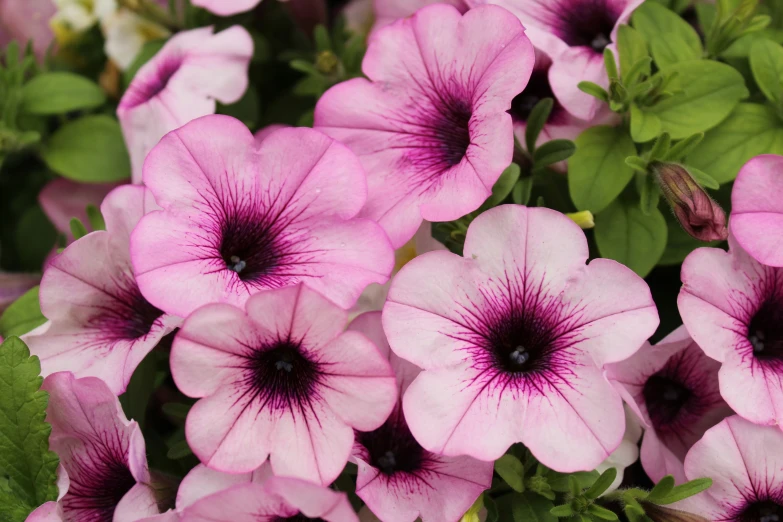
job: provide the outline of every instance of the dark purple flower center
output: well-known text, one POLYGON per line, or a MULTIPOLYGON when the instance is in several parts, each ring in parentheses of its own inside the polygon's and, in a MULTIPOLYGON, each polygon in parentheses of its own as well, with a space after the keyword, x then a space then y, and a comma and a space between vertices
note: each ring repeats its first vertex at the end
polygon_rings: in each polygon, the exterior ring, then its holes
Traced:
POLYGON ((98 306, 101 312, 91 319, 89 326, 100 330, 109 342, 140 339, 148 335, 157 320, 165 313, 149 303, 142 295, 132 276, 124 276, 125 280, 118 283, 113 302, 98 306))
POLYGON ((694 395, 690 388, 678 378, 667 375, 665 368, 648 378, 643 388, 643 395, 648 412, 654 428, 658 430, 664 429, 676 422, 680 414, 694 395))
POLYGON ((244 282, 257 282, 274 271, 280 265, 282 255, 278 239, 279 229, 278 222, 249 206, 248 207, 233 209, 222 219, 220 224, 218 252, 227 269, 236 273, 238 278, 244 282))
POLYGON ((559 27, 559 35, 566 44, 573 47, 589 47, 597 53, 602 53, 606 47, 611 41, 610 36, 616 23, 619 18, 620 12, 606 0, 570 0, 566 8, 565 2, 558 4, 559 10, 555 15, 560 19, 556 22, 559 27))
POLYGON ((489 345, 496 368, 506 373, 519 374, 540 372, 549 369, 549 364, 551 357, 556 349, 552 342, 555 336, 554 332, 544 320, 524 312, 520 313, 513 312, 510 316, 496 324, 490 329, 488 337, 489 345))
POLYGON ((768 361, 783 360, 783 302, 775 295, 765 300, 750 321, 747 337, 753 348, 753 356, 762 361, 768 361))
POLYGON ((441 118, 437 123, 434 134, 441 143, 441 151, 444 162, 449 166, 454 166, 460 163, 465 155, 470 143, 469 123, 471 115, 471 111, 468 105, 461 101, 455 101, 448 105, 441 118))
POLYGON ((73 461, 74 470, 69 470, 70 485, 67 493, 62 500, 62 505, 66 520, 72 520, 82 522, 112 522, 115 509, 120 501, 136 482, 129 469, 124 454, 109 448, 94 448, 95 453, 89 455, 88 459, 73 461))
MULTIPOLYGON (((508 111, 514 122, 526 122, 528 119, 532 110, 540 100, 547 98, 551 98, 554 102, 552 110, 549 117, 549 121, 556 120, 561 111, 562 107, 554 94, 549 82, 548 73, 551 63, 547 59, 544 66, 540 66, 537 62, 527 85, 523 91, 514 97, 511 103, 511 109, 508 111)), ((539 62, 545 61, 541 58, 539 62)))
POLYGON ((304 352, 300 344, 289 340, 280 340, 274 344, 250 350, 250 354, 244 367, 247 371, 245 375, 245 381, 250 391, 266 407, 277 410, 284 409, 300 409, 317 398, 317 388, 321 381, 321 364, 310 359, 304 352))
POLYGON ((390 476, 398 472, 405 473, 415 473, 421 470, 427 458, 427 453, 415 439, 412 435, 404 419, 401 408, 399 406, 381 427, 371 432, 357 432, 357 442, 363 446, 367 451, 370 464, 381 471, 385 476, 390 476))
POLYGON ((747 505, 740 515, 736 518, 737 522, 783 522, 783 505, 771 500, 753 501, 747 505))

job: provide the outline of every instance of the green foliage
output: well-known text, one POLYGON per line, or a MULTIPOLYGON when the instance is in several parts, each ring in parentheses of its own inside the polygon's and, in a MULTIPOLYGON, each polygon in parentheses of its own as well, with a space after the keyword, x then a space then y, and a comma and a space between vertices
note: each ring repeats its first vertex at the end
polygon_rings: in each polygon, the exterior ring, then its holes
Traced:
POLYGON ((59 461, 56 455, 48 449, 48 439, 52 427, 45 422, 45 417, 48 395, 41 390, 40 364, 37 357, 31 357, 26 345, 16 337, 11 337, 0 345, 0 440, 0 476, 4 477, 0 485, 0 514, 6 515, 9 522, 22 522, 33 509, 47 501, 56 500, 58 492, 56 485, 56 471, 59 461))
POLYGON ((768 100, 780 107, 783 100, 783 46, 769 40, 763 39, 754 42, 750 50, 749 60, 753 76, 757 84, 768 100))
POLYGON ((41 314, 39 303, 39 287, 37 286, 29 290, 12 303, 0 316, 0 337, 20 336, 30 331, 44 323, 47 319, 41 314))
POLYGON ((679 62, 701 59, 703 54, 703 49, 700 37, 693 27, 674 12, 659 4, 652 2, 645 2, 633 13, 632 20, 633 26, 641 33, 649 44, 652 55, 657 65, 660 69, 679 62))
POLYGON ((67 178, 83 182, 107 182, 127 180, 130 176, 130 161, 119 124, 116 119, 103 115, 90 115, 70 122, 61 127, 51 138, 42 152, 42 157, 49 168, 67 178))
POLYGON ((66 72, 50 72, 35 76, 23 86, 20 109, 24 112, 39 115, 50 115, 61 114, 82 109, 96 108, 104 104, 106 100, 103 90, 95 83, 77 74, 66 72))
POLYGON ((512 499, 511 510, 514 522, 556 522, 557 517, 550 512, 554 506, 552 501, 532 492, 527 492, 520 495, 515 495, 512 499))
POLYGON ((510 454, 506 454, 496 461, 494 467, 495 471, 514 491, 521 492, 525 491, 524 480, 525 471, 523 465, 518 458, 510 454))

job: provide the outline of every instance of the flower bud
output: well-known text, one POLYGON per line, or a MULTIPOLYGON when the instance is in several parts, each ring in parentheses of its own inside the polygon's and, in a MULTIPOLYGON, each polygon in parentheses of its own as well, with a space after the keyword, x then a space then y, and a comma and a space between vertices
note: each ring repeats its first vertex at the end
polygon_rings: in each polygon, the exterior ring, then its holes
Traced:
POLYGON ((680 224, 689 235, 701 241, 725 240, 728 236, 725 212, 706 192, 683 166, 677 164, 655 162, 651 167, 664 194, 680 224))
POLYGON ((583 229, 587 229, 594 228, 595 225, 593 213, 588 210, 587 211, 583 211, 571 213, 567 213, 566 216, 568 217, 583 229))

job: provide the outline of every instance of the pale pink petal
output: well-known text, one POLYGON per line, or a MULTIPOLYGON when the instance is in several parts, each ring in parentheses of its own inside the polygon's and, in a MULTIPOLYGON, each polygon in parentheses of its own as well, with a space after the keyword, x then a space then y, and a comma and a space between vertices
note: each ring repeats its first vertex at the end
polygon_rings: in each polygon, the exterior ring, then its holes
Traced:
POLYGON ((122 499, 118 504, 114 512, 113 522, 137 522, 141 517, 152 516, 160 513, 154 493, 151 487, 145 484, 136 484, 122 499))
POLYGON ((30 513, 24 522, 63 522, 62 514, 58 503, 51 501, 40 506, 30 513))
POLYGON ((63 178, 58 178, 48 183, 40 192, 38 198, 41 207, 57 230, 67 236, 69 240, 73 240, 70 225, 71 218, 77 218, 86 226, 88 230, 92 230, 86 211, 88 205, 99 207, 105 196, 116 187, 117 183, 79 183, 63 178))
POLYGON ((204 8, 215 14, 222 16, 228 16, 250 10, 260 3, 261 0, 192 0, 192 5, 204 8))

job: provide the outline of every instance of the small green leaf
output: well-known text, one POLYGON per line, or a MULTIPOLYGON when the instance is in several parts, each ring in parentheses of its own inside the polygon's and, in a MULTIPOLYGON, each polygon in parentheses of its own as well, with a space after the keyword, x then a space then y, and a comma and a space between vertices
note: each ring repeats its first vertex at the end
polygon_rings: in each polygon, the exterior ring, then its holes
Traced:
POLYGON ((664 498, 672 491, 675 486, 675 481, 672 475, 667 475, 661 479, 652 489, 645 500, 652 502, 655 502, 659 499, 664 498))
POLYGON ((167 453, 167 458, 174 460, 178 460, 192 455, 192 451, 188 445, 187 440, 183 439, 171 445, 167 453))
POLYGON ((21 110, 29 114, 47 115, 62 114, 72 111, 98 107, 104 104, 106 100, 103 90, 97 84, 82 76, 68 72, 50 72, 37 75, 25 84, 22 90, 22 101, 21 110))
POLYGON ((494 500, 488 495, 484 495, 484 506, 487 512, 486 522, 499 522, 499 512, 497 506, 494 500))
POLYGON ((527 176, 525 177, 521 177, 514 186, 512 193, 512 200, 515 204, 522 205, 527 205, 531 196, 533 185, 533 176, 527 176))
POLYGON ((543 98, 533 108, 530 113, 526 122, 525 137, 526 146, 529 153, 534 153, 537 141, 541 131, 546 123, 553 107, 554 102, 552 98, 543 98))
POLYGON ((649 153, 649 158, 652 160, 657 160, 664 159, 668 153, 670 147, 671 141, 670 135, 667 133, 662 133, 658 138, 649 153))
POLYGON ((484 208, 491 208, 500 204, 510 194, 520 175, 520 169, 519 165, 513 163, 504 170, 497 182, 493 185, 492 194, 482 206, 484 208))
POLYGON ((697 147, 704 137, 704 133, 697 133, 680 141, 670 148, 666 154, 664 159, 670 161, 679 161, 686 157, 695 147, 697 147))
POLYGON ((720 184, 713 178, 707 174, 700 170, 692 167, 688 167, 687 169, 691 175, 696 181, 700 185, 705 188, 716 190, 720 188, 720 184))
POLYGON ((642 174, 646 174, 648 171, 648 163, 643 159, 637 156, 630 156, 625 159, 625 163, 636 171, 642 174))
POLYGON ((592 500, 596 499, 608 489, 614 481, 617 475, 617 470, 614 468, 608 468, 602 473, 596 481, 584 494, 585 497, 592 500))
POLYGON ((581 91, 594 97, 602 101, 607 102, 609 101, 609 94, 604 88, 599 85, 592 82, 586 81, 582 81, 578 83, 578 87, 581 91))
POLYGON ((674 487, 664 498, 657 500, 657 504, 664 505, 671 504, 690 497, 708 489, 712 484, 712 479, 708 478, 699 478, 674 487))
MULTIPOLYGON (((630 85, 629 74, 636 64, 649 57, 646 40, 640 32, 627 25, 621 25, 618 29, 618 47, 621 77, 623 81, 626 85, 630 85)), ((644 75, 650 75, 650 65, 648 62, 646 68, 643 68, 638 72, 644 75)))
POLYGON ((576 149, 576 145, 572 141, 564 139, 556 139, 545 143, 536 149, 533 156, 534 170, 539 170, 569 158, 573 155, 576 149))
POLYGON ((25 334, 46 322, 46 318, 42 314, 40 310, 39 299, 39 287, 37 286, 29 290, 12 303, 0 316, 0 336, 4 337, 17 336, 25 334))
POLYGON ((661 257, 666 247, 667 235, 667 226, 664 217, 657 208, 653 209, 650 215, 645 215, 637 202, 619 199, 595 217, 595 239, 601 256, 621 262, 643 277, 649 273, 661 257))
POLYGON ((116 119, 106 115, 90 115, 65 124, 51 136, 42 153, 42 158, 51 169, 65 177, 77 181, 91 183, 120 181, 130 178, 130 161, 119 124, 116 119))
POLYGON ((766 39, 761 39, 754 42, 752 45, 749 56, 750 65, 753 76, 760 89, 769 100, 775 103, 780 103, 783 96, 783 47, 779 44, 766 39))
POLYGON ((169 416, 176 419, 181 420, 185 420, 192 406, 187 404, 179 403, 165 403, 161 408, 164 413, 169 416))
POLYGON ((556 522, 557 517, 550 512, 554 506, 551 501, 543 497, 532 492, 525 492, 525 493, 513 496, 511 509, 514 522, 556 522))
POLYGON ((650 44, 650 48, 654 59, 660 69, 678 62, 702 58, 703 50, 699 35, 688 23, 675 13, 663 6, 654 2, 645 2, 634 11, 632 18, 632 24, 644 37, 650 44))
POLYGON ((618 516, 613 512, 596 504, 591 504, 588 508, 588 513, 594 517, 603 520, 619 520, 618 516))
POLYGON ((642 174, 641 173, 637 175, 637 190, 640 196, 640 207, 643 213, 648 216, 652 214, 653 210, 657 208, 661 196, 660 188, 656 182, 654 176, 648 173, 642 174))
POLYGON ((644 111, 635 103, 630 105, 631 131, 631 135, 634 141, 638 143, 642 143, 650 141, 660 134, 662 126, 661 120, 656 114, 644 111))
POLYGON ((494 467, 495 471, 514 491, 521 492, 525 491, 524 480, 524 468, 522 463, 515 457, 509 454, 505 454, 499 459, 495 463, 494 467))
POLYGON ((617 68, 617 65, 614 54, 609 47, 604 49, 603 56, 604 63, 607 74, 610 79, 618 79, 619 76, 617 68))
POLYGON ((105 230, 106 226, 105 221, 99 209, 95 205, 89 204, 86 208, 86 213, 91 227, 93 231, 101 230, 105 230))
POLYGON ((574 514, 573 510, 570 505, 562 505, 554 507, 550 510, 551 514, 558 518, 563 518, 572 516, 574 514))
POLYGON ((570 488, 569 483, 570 477, 576 479, 579 485, 580 489, 585 489, 590 487, 596 481, 599 476, 598 471, 580 472, 570 473, 570 474, 555 472, 550 470, 546 477, 552 490, 560 493, 567 492, 570 488))
POLYGON ((590 210, 595 214, 600 212, 616 199, 633 176, 633 169, 625 163, 625 159, 636 154, 636 148, 631 138, 622 127, 597 126, 585 130, 576 140, 577 149, 570 162, 568 181, 570 195, 578 210, 590 210))
POLYGON ((689 154, 687 164, 709 173, 719 183, 727 183, 734 179, 742 166, 750 159, 761 154, 783 154, 783 121, 777 117, 773 109, 764 105, 748 103, 743 103, 738 105, 731 115, 718 126, 706 133, 703 141, 689 154))
POLYGON ((662 124, 662 130, 669 133, 673 139, 682 139, 698 132, 703 132, 717 125, 728 116, 740 100, 748 96, 743 77, 737 70, 725 64, 709 60, 694 60, 685 62, 680 62, 662 69, 658 74, 666 76, 676 75, 667 88, 676 94, 646 109, 659 117, 662 124))
POLYGON ((88 232, 87 229, 80 219, 74 217, 70 220, 69 224, 71 232, 75 241, 87 235, 88 232))
POLYGON ((316 50, 319 52, 327 51, 332 49, 332 45, 331 38, 329 34, 328 29, 323 25, 320 24, 315 27, 314 32, 314 38, 316 45, 316 50))
POLYGON ((28 512, 45 502, 57 499, 56 470, 59 462, 56 454, 49 450, 48 442, 52 427, 44 421, 48 402, 48 394, 40 389, 43 380, 40 376, 40 364, 37 357, 31 357, 27 347, 18 337, 9 337, 0 346, 0 475, 7 479, 5 491, 10 491, 17 500, 29 508, 28 512))

